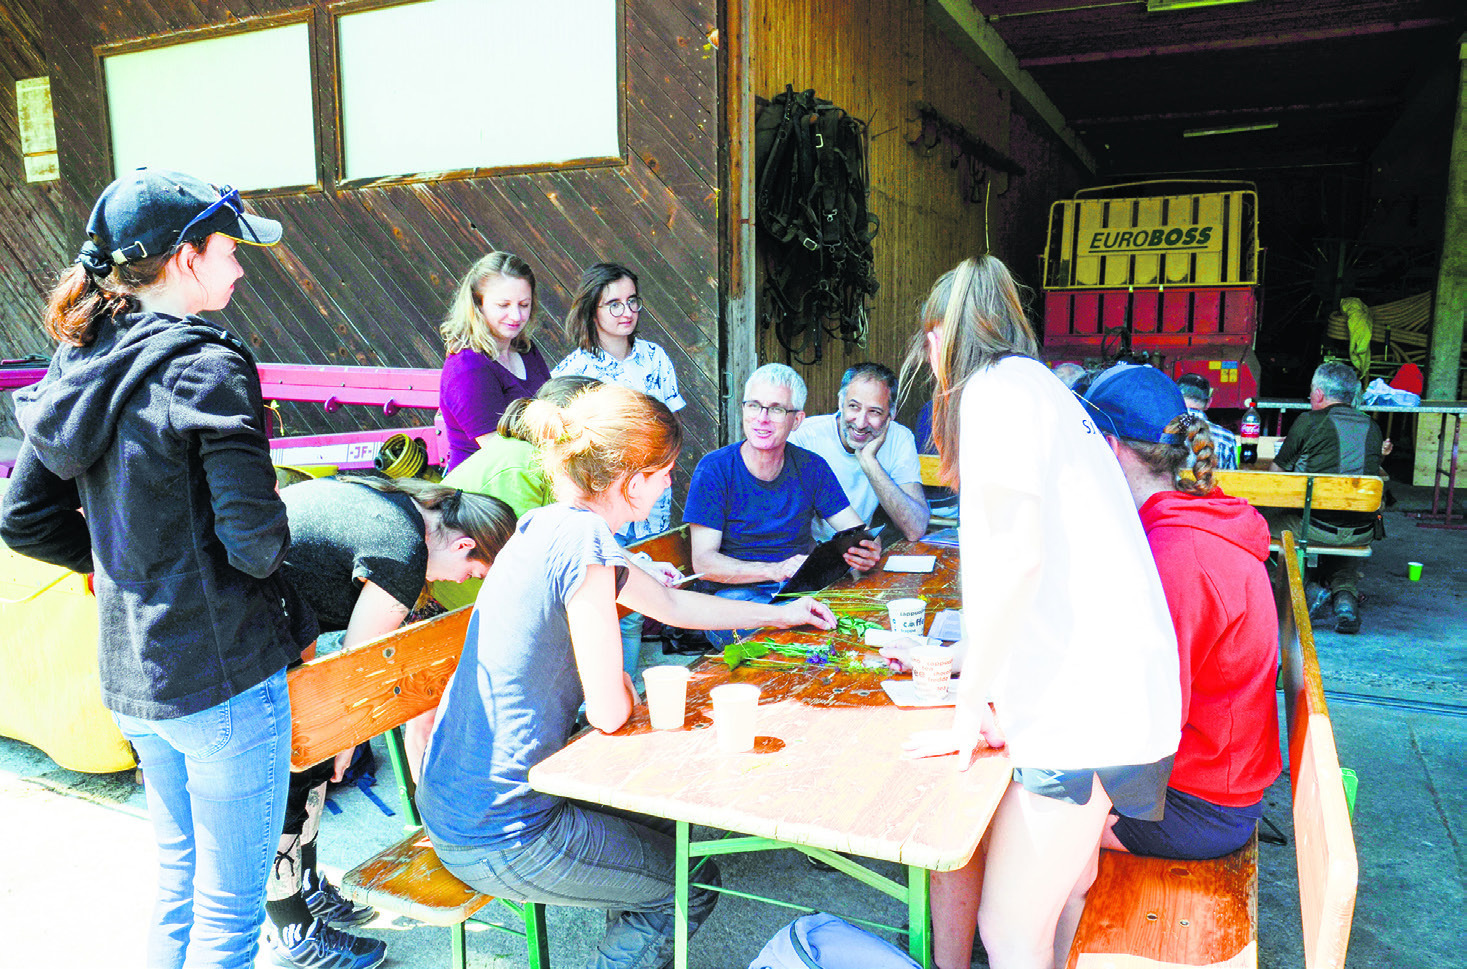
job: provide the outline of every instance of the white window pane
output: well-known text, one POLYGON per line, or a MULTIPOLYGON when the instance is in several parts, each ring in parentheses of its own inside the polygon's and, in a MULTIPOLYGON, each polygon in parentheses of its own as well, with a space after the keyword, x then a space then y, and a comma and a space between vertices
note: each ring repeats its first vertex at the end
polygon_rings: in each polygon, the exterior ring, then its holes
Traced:
POLYGON ((303 23, 103 57, 115 176, 142 166, 172 169, 245 190, 307 185, 318 182, 308 27, 303 23))
POLYGON ((620 155, 616 0, 429 0, 419 3, 340 16, 338 34, 345 178, 360 179, 481 168, 513 167, 620 155))

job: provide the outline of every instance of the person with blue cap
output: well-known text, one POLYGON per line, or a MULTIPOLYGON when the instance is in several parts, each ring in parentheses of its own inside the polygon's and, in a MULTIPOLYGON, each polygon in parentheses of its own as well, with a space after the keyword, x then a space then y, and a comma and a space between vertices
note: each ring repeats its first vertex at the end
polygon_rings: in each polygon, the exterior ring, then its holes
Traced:
POLYGON ((1102 373, 1086 392, 1084 404, 1112 449, 1128 483, 1160 575, 1177 636, 1180 664, 1183 731, 1167 788, 1165 815, 1159 822, 1113 815, 1101 847, 1153 856, 1184 859, 1214 858, 1233 852, 1250 841, 1261 815, 1263 794, 1281 772, 1275 692, 1278 626, 1271 586, 1265 563, 1269 555, 1269 528, 1262 515, 1244 500, 1223 494, 1212 482, 1217 459, 1208 421, 1189 412, 1179 386, 1155 367, 1120 364, 1102 373), (1195 459, 1190 478, 1181 476, 1190 456, 1195 459))
POLYGON ((237 191, 176 172, 144 168, 108 184, 92 210, 78 258, 51 293, 43 322, 59 346, 43 381, 16 394, 16 417, 25 435, 0 515, 0 537, 16 552, 95 576, 101 696, 139 757, 160 858, 159 894, 144 964, 157 969, 205 966, 238 969, 254 966, 263 918, 266 880, 283 820, 292 729, 285 669, 316 636, 316 623, 278 572, 290 543, 286 509, 276 492, 257 366, 245 342, 198 314, 225 309, 242 274, 235 245, 271 246, 281 239, 280 223, 248 213, 237 191))

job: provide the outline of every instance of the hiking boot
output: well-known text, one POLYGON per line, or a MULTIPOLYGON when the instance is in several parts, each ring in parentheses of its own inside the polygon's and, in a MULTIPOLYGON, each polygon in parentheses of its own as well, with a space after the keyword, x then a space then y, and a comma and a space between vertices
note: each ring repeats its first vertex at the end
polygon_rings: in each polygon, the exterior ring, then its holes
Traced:
POLYGON ((312 916, 337 926, 356 926, 372 921, 378 912, 370 906, 357 904, 341 895, 338 889, 322 874, 306 869, 303 874, 302 885, 302 894, 312 916))
POLYGON ((299 969, 374 969, 385 960, 386 948, 385 942, 351 935, 334 928, 320 918, 314 918, 304 932, 298 924, 288 925, 277 933, 272 926, 266 933, 266 942, 274 965, 299 969))
POLYGON ((1330 590, 1316 582, 1308 581, 1305 585, 1305 594, 1308 614, 1311 620, 1317 622, 1328 617, 1331 613, 1329 608, 1332 597, 1330 590))
POLYGON ((1358 632, 1361 626, 1361 621, 1358 608, 1358 596, 1350 592, 1341 591, 1334 594, 1333 598, 1335 622, 1335 631, 1344 634, 1353 634, 1358 632))

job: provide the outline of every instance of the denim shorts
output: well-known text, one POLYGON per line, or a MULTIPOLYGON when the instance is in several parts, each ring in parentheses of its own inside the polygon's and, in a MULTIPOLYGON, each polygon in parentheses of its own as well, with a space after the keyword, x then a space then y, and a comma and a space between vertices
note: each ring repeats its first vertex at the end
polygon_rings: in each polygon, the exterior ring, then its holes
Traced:
POLYGON ((1243 807, 1222 806, 1173 788, 1167 788, 1165 816, 1161 821, 1140 820, 1121 816, 1113 828, 1115 836, 1132 853, 1146 856, 1193 860, 1217 858, 1237 850, 1251 838, 1263 812, 1262 801, 1243 807))
POLYGON ((1151 764, 1118 766, 1092 769, 1060 770, 1037 768, 1014 768, 1013 780, 1032 793, 1078 805, 1088 804, 1096 776, 1111 800, 1115 812, 1122 816, 1158 820, 1162 819, 1166 792, 1174 757, 1169 756, 1151 764))

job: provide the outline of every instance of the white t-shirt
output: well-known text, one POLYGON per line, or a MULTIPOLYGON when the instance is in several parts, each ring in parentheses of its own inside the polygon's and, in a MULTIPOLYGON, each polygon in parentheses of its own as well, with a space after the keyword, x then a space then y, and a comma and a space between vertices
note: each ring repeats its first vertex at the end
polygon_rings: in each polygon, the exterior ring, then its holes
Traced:
MULTIPOLYGON (((870 522, 879 505, 879 498, 854 454, 848 452, 838 436, 838 413, 808 417, 790 436, 789 441, 816 453, 826 460, 839 481, 852 508, 863 521, 870 522)), ((887 471, 898 486, 921 483, 920 466, 913 433, 903 425, 890 421, 884 442, 877 453, 877 462, 887 471)), ((825 541, 835 532, 824 519, 815 519, 812 523, 812 534, 816 541, 825 541)))
POLYGON ((992 657, 995 677, 992 683, 963 682, 964 696, 971 703, 991 696, 1015 766, 1072 769, 1149 764, 1176 752, 1180 736, 1181 716, 1178 649, 1162 586, 1131 495, 1116 458, 1074 395, 1040 363, 1024 357, 1008 357, 970 377, 960 399, 960 546, 964 625, 969 648, 992 657))

